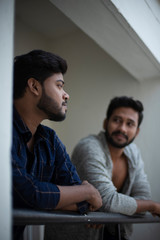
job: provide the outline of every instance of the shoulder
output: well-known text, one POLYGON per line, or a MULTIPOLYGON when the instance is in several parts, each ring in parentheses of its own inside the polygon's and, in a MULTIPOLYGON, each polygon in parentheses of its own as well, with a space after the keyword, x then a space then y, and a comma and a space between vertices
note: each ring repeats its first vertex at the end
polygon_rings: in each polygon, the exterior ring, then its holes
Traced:
POLYGON ((81 161, 85 159, 99 159, 103 157, 104 159, 105 157, 105 153, 103 145, 103 142, 100 137, 101 133, 97 135, 89 135, 89 136, 82 139, 79 142, 75 147, 72 154, 72 159, 76 159, 76 161, 78 161, 77 159, 81 159, 81 161))
POLYGON ((98 137, 98 135, 90 135, 86 137, 81 139, 77 145, 76 145, 75 149, 82 149, 80 148, 85 149, 90 149, 94 150, 95 148, 100 147, 101 143, 98 137))

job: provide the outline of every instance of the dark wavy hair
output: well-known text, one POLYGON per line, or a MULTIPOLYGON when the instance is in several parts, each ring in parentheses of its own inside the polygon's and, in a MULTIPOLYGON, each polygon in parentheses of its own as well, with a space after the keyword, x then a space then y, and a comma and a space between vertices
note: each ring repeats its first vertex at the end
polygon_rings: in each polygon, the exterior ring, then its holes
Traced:
POLYGON ((34 50, 30 52, 29 53, 14 57, 14 77, 13 75, 14 81, 14 99, 16 99, 21 98, 24 94, 27 84, 28 79, 30 78, 34 78, 38 81, 43 85, 43 83, 45 79, 51 76, 55 73, 60 73, 65 74, 67 70, 67 63, 64 59, 59 56, 52 53, 41 50, 34 50))
POLYGON ((121 107, 128 107, 133 109, 137 112, 139 116, 138 123, 138 127, 139 127, 143 119, 143 112, 144 108, 142 103, 138 100, 134 100, 132 97, 122 96, 120 97, 116 97, 111 100, 107 110, 106 115, 106 116, 108 120, 111 116, 114 110, 121 107))

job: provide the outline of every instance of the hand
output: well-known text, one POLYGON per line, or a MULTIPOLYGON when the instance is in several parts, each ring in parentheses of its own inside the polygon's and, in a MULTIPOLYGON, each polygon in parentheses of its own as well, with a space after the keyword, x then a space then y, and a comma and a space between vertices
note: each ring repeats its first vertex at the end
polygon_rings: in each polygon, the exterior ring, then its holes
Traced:
POLYGON ((100 194, 96 188, 87 181, 83 181, 82 184, 83 186, 84 184, 87 188, 88 194, 88 199, 86 200, 89 204, 90 202, 90 206, 89 210, 91 211, 95 211, 101 207, 102 205, 102 200, 100 194))
POLYGON ((156 202, 153 202, 153 207, 151 211, 150 211, 153 216, 159 216, 160 218, 160 203, 156 202))
POLYGON ((87 224, 87 228, 100 229, 102 228, 104 224, 87 224))

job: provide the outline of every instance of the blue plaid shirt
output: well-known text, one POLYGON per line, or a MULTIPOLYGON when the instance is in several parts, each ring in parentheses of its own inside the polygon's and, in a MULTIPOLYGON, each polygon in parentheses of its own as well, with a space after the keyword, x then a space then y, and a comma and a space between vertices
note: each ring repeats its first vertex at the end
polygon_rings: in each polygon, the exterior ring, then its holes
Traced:
MULTIPOLYGON (((34 145, 34 150, 32 154, 28 149, 27 143, 30 139, 32 135, 30 131, 20 117, 15 108, 13 110, 13 134, 12 155, 13 197, 13 206, 16 208, 33 208, 40 209, 53 210, 57 205, 59 201, 60 197, 60 192, 57 185, 69 186, 70 185, 77 185, 81 184, 81 180, 80 180, 75 168, 71 162, 70 158, 66 151, 65 147, 61 141, 53 130, 43 125, 39 125, 35 134, 34 145)), ((80 212, 83 213, 88 209, 88 205, 85 201, 77 204, 80 212)))

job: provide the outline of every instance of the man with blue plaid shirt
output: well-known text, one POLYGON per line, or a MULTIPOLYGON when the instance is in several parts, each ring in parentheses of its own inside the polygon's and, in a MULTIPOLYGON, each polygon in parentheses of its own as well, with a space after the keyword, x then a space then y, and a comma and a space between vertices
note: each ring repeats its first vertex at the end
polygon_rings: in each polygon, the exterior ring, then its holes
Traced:
MULTIPOLYGON (((63 144, 56 134, 54 130, 40 124, 45 118, 54 121, 60 121, 65 120, 67 108, 67 103, 69 96, 64 90, 64 81, 63 76, 67 70, 67 64, 65 60, 54 54, 40 50, 34 50, 26 54, 15 57, 14 66, 14 97, 13 120, 12 164, 13 188, 13 206, 16 208, 28 208, 52 210, 57 209, 77 211, 84 213, 88 211, 94 211, 101 208, 102 202, 99 192, 90 184, 86 181, 81 182, 75 168, 71 162, 69 157, 63 144)), ((13 239, 23 239, 23 231, 25 226, 13 226, 13 239)))

